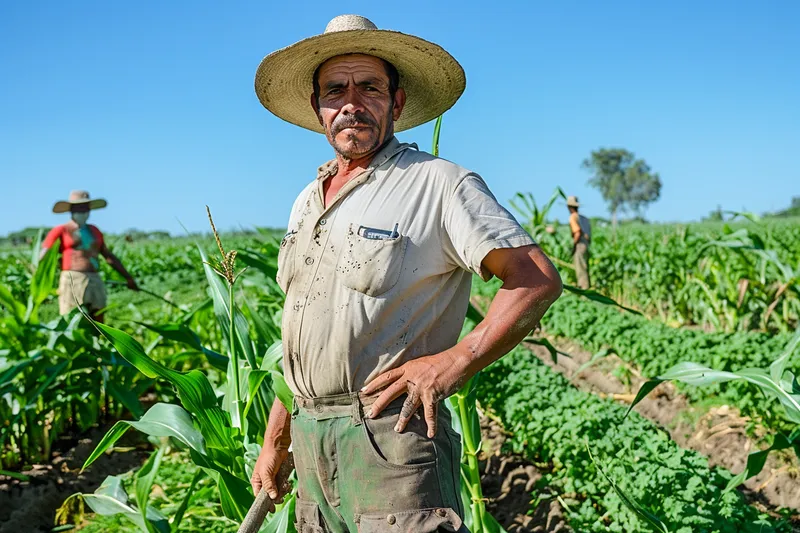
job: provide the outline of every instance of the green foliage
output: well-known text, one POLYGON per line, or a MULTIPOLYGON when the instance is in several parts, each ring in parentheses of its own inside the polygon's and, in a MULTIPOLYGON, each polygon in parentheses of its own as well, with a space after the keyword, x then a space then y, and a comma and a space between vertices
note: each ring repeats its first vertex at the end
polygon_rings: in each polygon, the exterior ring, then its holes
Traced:
POLYGON ((710 469, 705 458, 694 452, 681 449, 653 424, 634 413, 622 424, 625 407, 573 388, 564 377, 552 371, 523 349, 519 348, 484 371, 484 378, 478 386, 478 397, 483 404, 498 413, 511 432, 510 447, 545 469, 545 473, 534 491, 534 497, 548 497, 544 490, 558 493, 569 505, 568 518, 573 530, 587 533, 615 531, 630 533, 651 531, 651 526, 638 517, 599 470, 589 454, 587 444, 596 458, 604 464, 603 470, 643 509, 663 522, 670 531, 681 533, 707 533, 737 531, 759 533, 791 531, 790 525, 762 514, 746 504, 738 492, 723 493, 731 475, 719 469, 710 469))
MULTIPOLYGON (((614 238, 609 231, 600 228, 594 232, 589 265, 595 290, 624 304, 674 325, 697 325, 718 331, 757 330, 786 332, 794 330, 800 319, 800 225, 785 221, 750 221, 684 226, 631 225, 620 230, 614 238)), ((574 278, 569 262, 569 231, 563 231, 540 242, 562 270, 562 277, 570 284, 574 278)))
POLYGON ((770 447, 750 454, 745 470, 730 481, 725 490, 730 490, 761 471, 770 452, 793 447, 800 457, 800 391, 800 387, 793 373, 786 369, 789 360, 794 354, 800 342, 800 328, 781 355, 770 365, 769 369, 755 368, 747 368, 735 371, 724 371, 716 370, 700 364, 689 362, 678 363, 661 375, 643 384, 628 410, 626 415, 659 384, 665 381, 675 380, 693 386, 699 386, 741 380, 757 387, 768 400, 776 400, 781 405, 784 417, 796 427, 789 437, 779 432, 770 447))
MULTIPOLYGON (((577 341, 594 351, 609 347, 623 360, 634 364, 644 376, 659 376, 678 363, 689 361, 721 371, 729 372, 750 367, 768 367, 772 362, 775 354, 782 353, 791 340, 791 335, 770 335, 762 333, 706 333, 698 330, 676 329, 657 322, 572 297, 563 297, 553 305, 543 321, 543 326, 548 333, 577 341)), ((699 403, 712 396, 718 402, 737 406, 745 416, 754 417, 775 428, 786 428, 779 412, 770 409, 770 400, 740 381, 712 384, 702 390, 691 387, 678 386, 690 401, 699 403)), ((798 360, 796 356, 789 363, 797 364, 798 360)))
POLYGON ((640 215, 642 209, 660 197, 661 181, 658 173, 652 173, 650 168, 644 160, 635 158, 634 154, 624 149, 610 149, 602 148, 591 153, 590 157, 583 161, 582 167, 592 173, 593 177, 589 180, 589 184, 598 189, 608 205, 614 221, 618 210, 628 210, 640 215))
MULTIPOLYGON (((172 531, 199 533, 234 533, 237 529, 237 523, 223 516, 215 483, 191 462, 188 452, 172 453, 165 455, 153 479, 153 488, 150 495, 150 506, 159 510, 162 514, 171 518, 170 526, 172 531)), ((108 516, 94 515, 81 529, 81 533, 131 533, 131 522, 123 515, 117 514, 108 516)), ((135 481, 138 473, 134 471, 117 476, 128 495, 128 500, 135 499, 135 481)), ((64 520, 74 523, 80 522, 80 517, 64 513, 64 520)))

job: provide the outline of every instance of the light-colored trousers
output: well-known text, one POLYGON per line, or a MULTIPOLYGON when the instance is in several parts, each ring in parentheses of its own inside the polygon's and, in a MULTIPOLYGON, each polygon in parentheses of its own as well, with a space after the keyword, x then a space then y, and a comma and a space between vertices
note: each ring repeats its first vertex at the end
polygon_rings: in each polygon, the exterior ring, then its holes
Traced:
POLYGON ((93 312, 99 311, 107 306, 106 290, 100 274, 95 272, 68 271, 61 271, 58 290, 59 300, 59 310, 61 315, 66 315, 79 305, 83 305, 93 312))
POLYGON ((588 265, 589 248, 587 243, 580 241, 576 244, 573 259, 573 261, 576 273, 578 287, 581 289, 588 289, 590 286, 590 279, 588 265))

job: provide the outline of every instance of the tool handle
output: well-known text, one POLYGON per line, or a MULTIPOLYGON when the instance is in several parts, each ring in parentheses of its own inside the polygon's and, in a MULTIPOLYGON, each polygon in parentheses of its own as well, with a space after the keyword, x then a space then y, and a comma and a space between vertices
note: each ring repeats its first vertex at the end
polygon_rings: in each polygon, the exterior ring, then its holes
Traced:
POLYGON ((257 533, 264 521, 272 505, 272 501, 264 487, 259 492, 238 530, 238 533, 257 533))
MULTIPOLYGON (((243 521, 237 533, 258 533, 268 513, 273 507, 273 502, 264 488, 261 488, 243 521)), ((292 487, 289 478, 294 468, 293 454, 290 453, 279 469, 276 481, 280 491, 287 494, 291 491, 292 487)))

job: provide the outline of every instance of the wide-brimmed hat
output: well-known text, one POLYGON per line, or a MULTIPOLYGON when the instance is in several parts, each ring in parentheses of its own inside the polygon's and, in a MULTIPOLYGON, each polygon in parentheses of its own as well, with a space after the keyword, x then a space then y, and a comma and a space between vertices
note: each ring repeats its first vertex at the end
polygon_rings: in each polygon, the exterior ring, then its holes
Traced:
POLYGON ((70 193, 68 201, 59 201, 54 204, 53 209, 53 213, 65 213, 70 211, 73 205, 81 205, 88 204, 89 209, 97 209, 107 207, 107 201, 104 199, 91 199, 89 194, 87 191, 79 190, 75 190, 70 193))
POLYGON ((566 204, 569 207, 574 207, 578 208, 580 204, 579 204, 577 196, 568 196, 566 204))
POLYGON ((466 81, 463 68, 449 53, 439 46, 418 37, 393 31, 379 29, 369 19, 356 15, 341 15, 330 21, 323 34, 312 36, 264 57, 257 70, 255 80, 255 91, 262 104, 275 115, 291 123, 316 132, 324 133, 309 100, 313 90, 313 74, 322 63, 336 56, 351 54, 366 54, 386 60, 398 70, 401 86, 408 96, 401 116, 395 123, 394 131, 406 130, 436 118, 453 106, 465 89, 466 81))

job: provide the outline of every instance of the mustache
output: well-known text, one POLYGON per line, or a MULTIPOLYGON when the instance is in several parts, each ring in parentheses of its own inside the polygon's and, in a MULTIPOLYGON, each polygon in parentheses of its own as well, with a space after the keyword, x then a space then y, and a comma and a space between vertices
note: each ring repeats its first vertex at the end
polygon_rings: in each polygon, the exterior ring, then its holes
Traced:
POLYGON ((331 127, 331 132, 334 136, 344 129, 357 126, 368 126, 377 127, 377 122, 364 113, 357 112, 353 114, 340 115, 333 123, 331 127))

